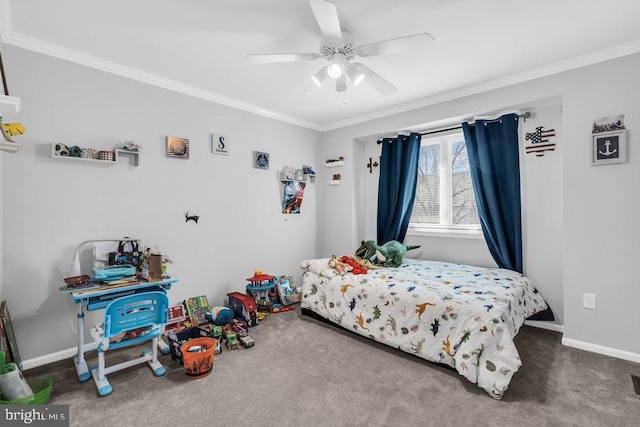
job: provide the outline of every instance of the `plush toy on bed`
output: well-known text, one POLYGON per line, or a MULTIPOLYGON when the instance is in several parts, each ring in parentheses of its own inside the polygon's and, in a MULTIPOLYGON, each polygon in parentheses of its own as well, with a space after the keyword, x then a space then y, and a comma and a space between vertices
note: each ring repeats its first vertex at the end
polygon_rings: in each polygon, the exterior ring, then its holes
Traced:
POLYGON ((364 259, 386 267, 397 267, 402 264, 404 256, 408 250, 419 248, 421 246, 407 246, 395 240, 389 241, 382 245, 378 245, 372 240, 362 241, 360 247, 356 250, 355 255, 364 259))
POLYGON ((328 264, 328 266, 334 269, 339 275, 343 275, 351 271, 353 268, 349 265, 343 262, 334 255, 329 259, 328 264))
POLYGON ((339 258, 339 261, 344 263, 350 266, 351 268, 351 273, 356 274, 367 274, 368 270, 351 257, 345 255, 339 258))

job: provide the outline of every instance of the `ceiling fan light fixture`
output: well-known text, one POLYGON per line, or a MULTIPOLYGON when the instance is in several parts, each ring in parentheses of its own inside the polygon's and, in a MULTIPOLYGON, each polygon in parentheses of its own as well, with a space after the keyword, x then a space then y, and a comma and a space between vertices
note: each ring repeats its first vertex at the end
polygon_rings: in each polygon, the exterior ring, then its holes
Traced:
POLYGON ((355 86, 359 85, 364 79, 365 75, 364 71, 360 68, 361 63, 354 63, 349 66, 347 70, 347 73, 349 77, 354 85, 355 86))
POLYGON ((321 87, 324 81, 328 75, 328 70, 329 66, 324 66, 324 67, 319 70, 319 71, 312 75, 312 81, 319 87, 321 87))

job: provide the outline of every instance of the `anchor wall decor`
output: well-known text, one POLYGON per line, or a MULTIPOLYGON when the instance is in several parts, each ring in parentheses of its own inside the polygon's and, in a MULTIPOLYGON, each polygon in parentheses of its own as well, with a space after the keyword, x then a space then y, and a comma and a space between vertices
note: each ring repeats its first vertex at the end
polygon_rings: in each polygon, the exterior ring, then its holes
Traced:
POLYGON ((626 129, 624 123, 624 115, 619 115, 600 118, 594 121, 592 131, 592 165, 623 163, 627 162, 627 154, 626 129))

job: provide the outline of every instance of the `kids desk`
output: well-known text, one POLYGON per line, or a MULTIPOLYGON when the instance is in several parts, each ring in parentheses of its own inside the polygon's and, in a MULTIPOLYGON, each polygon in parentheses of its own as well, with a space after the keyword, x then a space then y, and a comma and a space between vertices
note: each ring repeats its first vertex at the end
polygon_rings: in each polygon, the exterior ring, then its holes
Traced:
MULTIPOLYGON (((157 291, 166 293, 174 283, 179 281, 174 278, 168 278, 160 281, 146 281, 134 282, 129 284, 107 285, 85 290, 77 291, 70 293, 74 303, 78 304, 78 349, 77 354, 73 357, 79 381, 83 382, 91 379, 91 373, 87 365, 84 354, 97 349, 98 342, 84 343, 84 309, 91 311, 105 308, 110 302, 119 297, 136 293, 152 292, 157 291)), ((170 354, 169 346, 161 340, 158 340, 158 347, 163 355, 170 354)))

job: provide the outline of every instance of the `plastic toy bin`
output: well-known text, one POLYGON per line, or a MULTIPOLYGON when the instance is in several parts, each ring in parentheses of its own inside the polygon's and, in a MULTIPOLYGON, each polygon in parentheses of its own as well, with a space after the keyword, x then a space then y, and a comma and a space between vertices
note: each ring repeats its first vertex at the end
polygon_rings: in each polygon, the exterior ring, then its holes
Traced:
POLYGON ((182 357, 186 375, 191 378, 200 378, 209 375, 213 367, 214 359, 214 353, 216 346, 216 340, 212 338, 203 337, 201 338, 196 338, 188 341, 181 346, 182 357), (198 351, 192 352, 195 348, 198 351))
POLYGON ((7 401, 0 399, 0 405, 40 405, 47 404, 53 387, 53 381, 48 378, 42 378, 38 379, 26 380, 34 393, 33 396, 17 400, 7 401))
POLYGON ((212 333, 208 330, 193 326, 195 327, 186 328, 179 332, 169 331, 167 334, 167 339, 170 349, 171 358, 181 365, 184 365, 183 360, 183 354, 181 348, 181 346, 190 340, 203 337, 212 338, 212 333))

